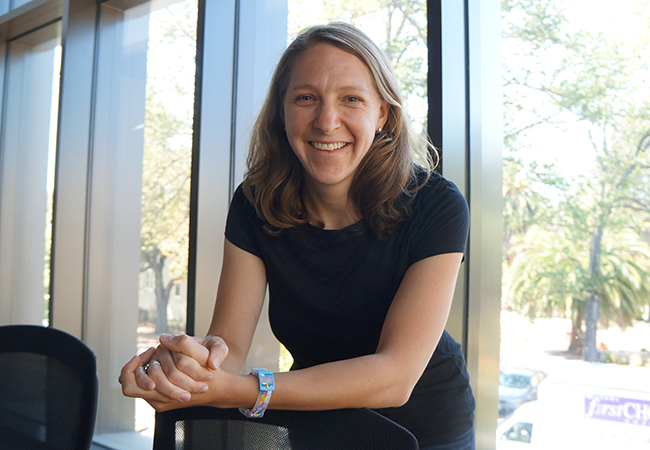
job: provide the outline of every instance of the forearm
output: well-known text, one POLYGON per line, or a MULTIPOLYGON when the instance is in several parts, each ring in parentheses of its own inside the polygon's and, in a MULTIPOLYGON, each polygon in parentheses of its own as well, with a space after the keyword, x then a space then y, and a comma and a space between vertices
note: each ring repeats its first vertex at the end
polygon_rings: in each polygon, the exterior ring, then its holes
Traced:
MULTIPOLYGON (((271 398, 269 409, 300 410, 322 410, 365 407, 374 408, 399 406, 406 402, 419 375, 408 375, 409 370, 400 370, 399 364, 387 355, 375 354, 347 360, 324 364, 305 369, 275 374, 276 387, 271 398)), ((259 393, 257 379, 250 375, 222 374, 227 377, 221 381, 217 380, 215 384, 229 385, 217 399, 213 397, 206 403, 219 407, 253 407, 259 393)))
POLYGON ((397 361, 388 355, 375 354, 356 358, 319 365, 309 368, 276 375, 276 391, 272 396, 270 408, 277 409, 317 410, 366 407, 373 408, 400 406, 407 401, 414 385, 421 373, 412 374, 412 368, 402 367, 401 371, 397 361))

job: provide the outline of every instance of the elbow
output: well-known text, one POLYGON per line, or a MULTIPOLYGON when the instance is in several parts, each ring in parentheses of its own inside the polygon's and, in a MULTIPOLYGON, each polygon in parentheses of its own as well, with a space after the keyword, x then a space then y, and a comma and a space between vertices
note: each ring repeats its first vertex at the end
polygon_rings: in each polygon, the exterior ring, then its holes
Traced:
POLYGON ((403 365, 396 364, 391 366, 394 370, 385 371, 385 385, 383 401, 384 405, 381 407, 400 407, 405 405, 410 399, 414 389, 422 374, 419 370, 411 370, 403 365))
POLYGON ((413 391, 414 385, 410 383, 403 382, 399 382, 395 384, 391 390, 390 395, 387 399, 387 405, 384 407, 400 407, 405 405, 409 400, 413 391))
POLYGON ((370 403, 381 403, 372 407, 377 408, 391 408, 404 406, 410 399, 416 385, 420 379, 423 371, 418 367, 413 367, 397 359, 383 359, 381 366, 381 371, 384 375, 381 378, 381 383, 376 383, 377 379, 373 377, 372 389, 375 395, 375 401, 370 403))
POLYGON ((395 407, 400 407, 405 405, 409 400, 411 396, 413 389, 411 388, 409 389, 404 391, 401 396, 397 397, 396 400, 394 408, 395 407))

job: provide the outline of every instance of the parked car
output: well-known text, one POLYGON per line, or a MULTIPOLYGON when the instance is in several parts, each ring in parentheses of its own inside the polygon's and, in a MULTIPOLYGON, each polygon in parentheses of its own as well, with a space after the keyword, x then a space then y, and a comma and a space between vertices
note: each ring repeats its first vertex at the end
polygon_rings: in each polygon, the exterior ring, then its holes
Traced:
POLYGON ((538 370, 523 368, 507 368, 500 371, 498 394, 499 396, 499 417, 505 417, 509 415, 522 404, 537 399, 537 395, 539 383, 546 377, 545 373, 538 370))
POLYGON ((540 383, 538 401, 528 402, 522 405, 497 428, 496 450, 650 450, 650 367, 639 367, 610 364, 579 362, 564 370, 551 374, 540 383))

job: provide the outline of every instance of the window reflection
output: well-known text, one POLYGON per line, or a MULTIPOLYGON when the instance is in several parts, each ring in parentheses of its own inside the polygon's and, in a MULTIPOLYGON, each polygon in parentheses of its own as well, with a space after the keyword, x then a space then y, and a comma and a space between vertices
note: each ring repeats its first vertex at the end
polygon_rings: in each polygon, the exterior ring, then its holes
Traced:
POLYGON ((7 43, 6 102, 2 133, 0 175, 0 208, 2 212, 0 224, 0 308, 3 323, 20 323, 47 324, 49 320, 49 297, 51 230, 57 119, 61 57, 60 45, 61 23, 57 22, 7 43))

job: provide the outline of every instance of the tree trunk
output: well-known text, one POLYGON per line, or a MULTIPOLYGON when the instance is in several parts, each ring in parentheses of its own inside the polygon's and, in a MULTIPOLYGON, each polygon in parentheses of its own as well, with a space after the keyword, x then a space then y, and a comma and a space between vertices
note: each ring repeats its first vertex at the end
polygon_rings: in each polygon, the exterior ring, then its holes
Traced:
POLYGON ((600 296, 595 292, 587 301, 585 307, 585 321, 587 325, 586 328, 583 349, 583 360, 592 362, 599 361, 599 353, 596 345, 597 343, 597 325, 599 316, 600 302, 600 296))
POLYGON ((159 259, 152 266, 154 270, 155 278, 156 308, 157 313, 156 316, 156 333, 168 333, 168 327, 167 308, 169 296, 169 291, 165 287, 163 281, 163 273, 164 263, 166 259, 165 255, 161 255, 159 259))
MULTIPOLYGON (((585 361, 599 361, 599 354, 596 346, 597 330, 599 316, 600 302, 600 295, 596 290, 587 300, 585 306, 585 335, 582 355, 585 361)), ((600 274, 600 258, 602 250, 602 241, 604 225, 602 223, 593 231, 590 248, 589 277, 595 285, 598 285, 597 280, 600 274)))
POLYGON ((584 343, 582 326, 584 313, 584 305, 582 302, 578 302, 574 312, 574 317, 573 317, 570 341, 568 352, 572 354, 581 355, 584 343))

